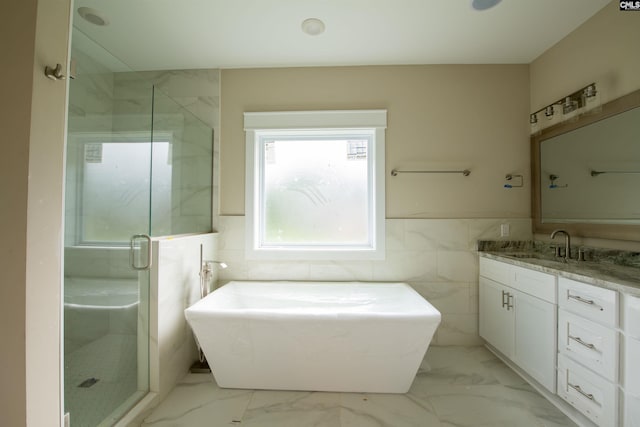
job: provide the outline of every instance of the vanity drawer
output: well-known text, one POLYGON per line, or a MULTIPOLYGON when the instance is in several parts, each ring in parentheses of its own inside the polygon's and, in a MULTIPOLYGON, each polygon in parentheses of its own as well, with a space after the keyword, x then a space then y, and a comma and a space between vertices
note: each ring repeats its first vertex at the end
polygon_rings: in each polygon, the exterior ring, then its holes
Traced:
POLYGON ((479 269, 480 275, 487 278, 503 284, 510 284, 513 280, 513 273, 510 264, 505 263, 482 257, 480 258, 479 269))
POLYGON ((556 305, 556 279, 554 275, 549 274, 516 266, 512 266, 514 277, 513 287, 523 292, 556 305))
POLYGON ((558 316, 558 348, 560 352, 568 356, 613 382, 617 382, 618 348, 618 332, 614 330, 559 309, 558 316))
POLYGON ((616 327, 618 323, 618 292, 611 290, 602 288, 561 277, 560 276, 558 286, 558 303, 560 307, 586 318, 609 326, 616 327))
POLYGON ((617 387, 612 383, 596 375, 560 353, 558 360, 558 387, 557 392, 559 396, 573 406, 599 426, 608 427, 616 427, 617 409, 617 387))

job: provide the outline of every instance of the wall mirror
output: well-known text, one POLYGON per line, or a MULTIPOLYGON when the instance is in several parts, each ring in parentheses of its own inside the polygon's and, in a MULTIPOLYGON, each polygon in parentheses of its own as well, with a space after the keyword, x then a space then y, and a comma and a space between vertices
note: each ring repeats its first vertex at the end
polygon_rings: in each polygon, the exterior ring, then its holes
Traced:
POLYGON ((609 239, 640 240, 640 89, 630 94, 603 105, 600 112, 583 114, 576 120, 559 124, 543 130, 540 134, 532 136, 532 170, 534 187, 532 193, 532 212, 534 233, 548 233, 557 228, 562 228, 577 236, 609 239))

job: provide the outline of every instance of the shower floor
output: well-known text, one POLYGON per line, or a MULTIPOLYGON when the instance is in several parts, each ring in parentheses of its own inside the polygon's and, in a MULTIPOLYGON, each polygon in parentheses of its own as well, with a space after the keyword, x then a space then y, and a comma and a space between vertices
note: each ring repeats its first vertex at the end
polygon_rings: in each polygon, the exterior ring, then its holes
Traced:
POLYGON ((142 397, 143 393, 138 392, 137 357, 137 336, 128 334, 108 334, 65 355, 64 383, 65 387, 65 412, 71 413, 71 427, 94 427, 99 425, 108 418, 113 420, 104 424, 111 425, 127 410, 123 408, 122 413, 118 413, 119 407, 133 395, 137 393, 142 397), (82 382, 89 386, 81 387, 82 382), (97 378, 97 382, 92 381, 97 378))

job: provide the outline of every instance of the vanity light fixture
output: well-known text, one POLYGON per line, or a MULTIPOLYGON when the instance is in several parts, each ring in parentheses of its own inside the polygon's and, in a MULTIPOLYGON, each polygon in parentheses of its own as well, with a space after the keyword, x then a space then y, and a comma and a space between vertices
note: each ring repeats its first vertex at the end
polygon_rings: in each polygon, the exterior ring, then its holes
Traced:
POLYGON ((568 114, 574 111, 578 108, 578 102, 570 97, 571 96, 567 96, 564 101, 562 105, 563 107, 563 114, 568 114))
POLYGON ((599 93, 594 82, 530 114, 530 123, 532 126, 531 133, 533 134, 541 130, 540 127, 546 127, 570 119, 574 119, 580 114, 587 112, 596 111, 600 108, 599 93), (537 114, 543 112, 550 123, 537 126, 537 114), (563 113, 561 118, 554 117, 555 111, 555 106, 561 107, 563 113))
POLYGON ((550 105, 546 107, 544 111, 545 111, 545 117, 549 120, 551 120, 554 114, 554 106, 552 105, 550 105))
POLYGON ((531 134, 534 135, 539 133, 539 127, 537 115, 535 113, 530 115, 530 124, 531 134))
POLYGON ((316 36, 322 34, 325 30, 325 26, 324 22, 319 19, 315 18, 308 18, 303 21, 301 25, 302 31, 307 34, 312 36, 316 36))
POLYGON ((584 90, 584 95, 587 99, 595 97, 597 95, 597 91, 595 85, 596 84, 594 84, 587 86, 584 90))
POLYGON ((583 94, 585 109, 592 113, 596 113, 602 111, 602 105, 601 105, 599 92, 596 88, 595 84, 587 86, 584 90, 583 94))

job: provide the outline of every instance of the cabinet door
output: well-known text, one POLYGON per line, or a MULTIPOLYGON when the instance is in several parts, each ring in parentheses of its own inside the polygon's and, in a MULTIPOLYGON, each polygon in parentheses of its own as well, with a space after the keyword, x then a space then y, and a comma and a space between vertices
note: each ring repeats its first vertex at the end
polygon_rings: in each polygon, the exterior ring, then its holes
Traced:
POLYGON ((640 366, 637 365, 640 360, 640 341, 632 338, 625 337, 624 346, 623 377, 623 385, 626 392, 635 396, 640 400, 640 366))
POLYGON ((509 358, 513 358, 514 348, 514 308, 502 303, 508 301, 508 295, 514 295, 514 290, 483 277, 479 278, 479 332, 481 337, 503 354, 509 358))
POLYGON ((640 397, 633 396, 629 394, 624 394, 624 427, 640 427, 640 397))
POLYGON ((555 305, 524 293, 517 291, 515 299, 515 349, 514 360, 519 366, 551 392, 555 394, 556 388, 556 312, 555 305))

